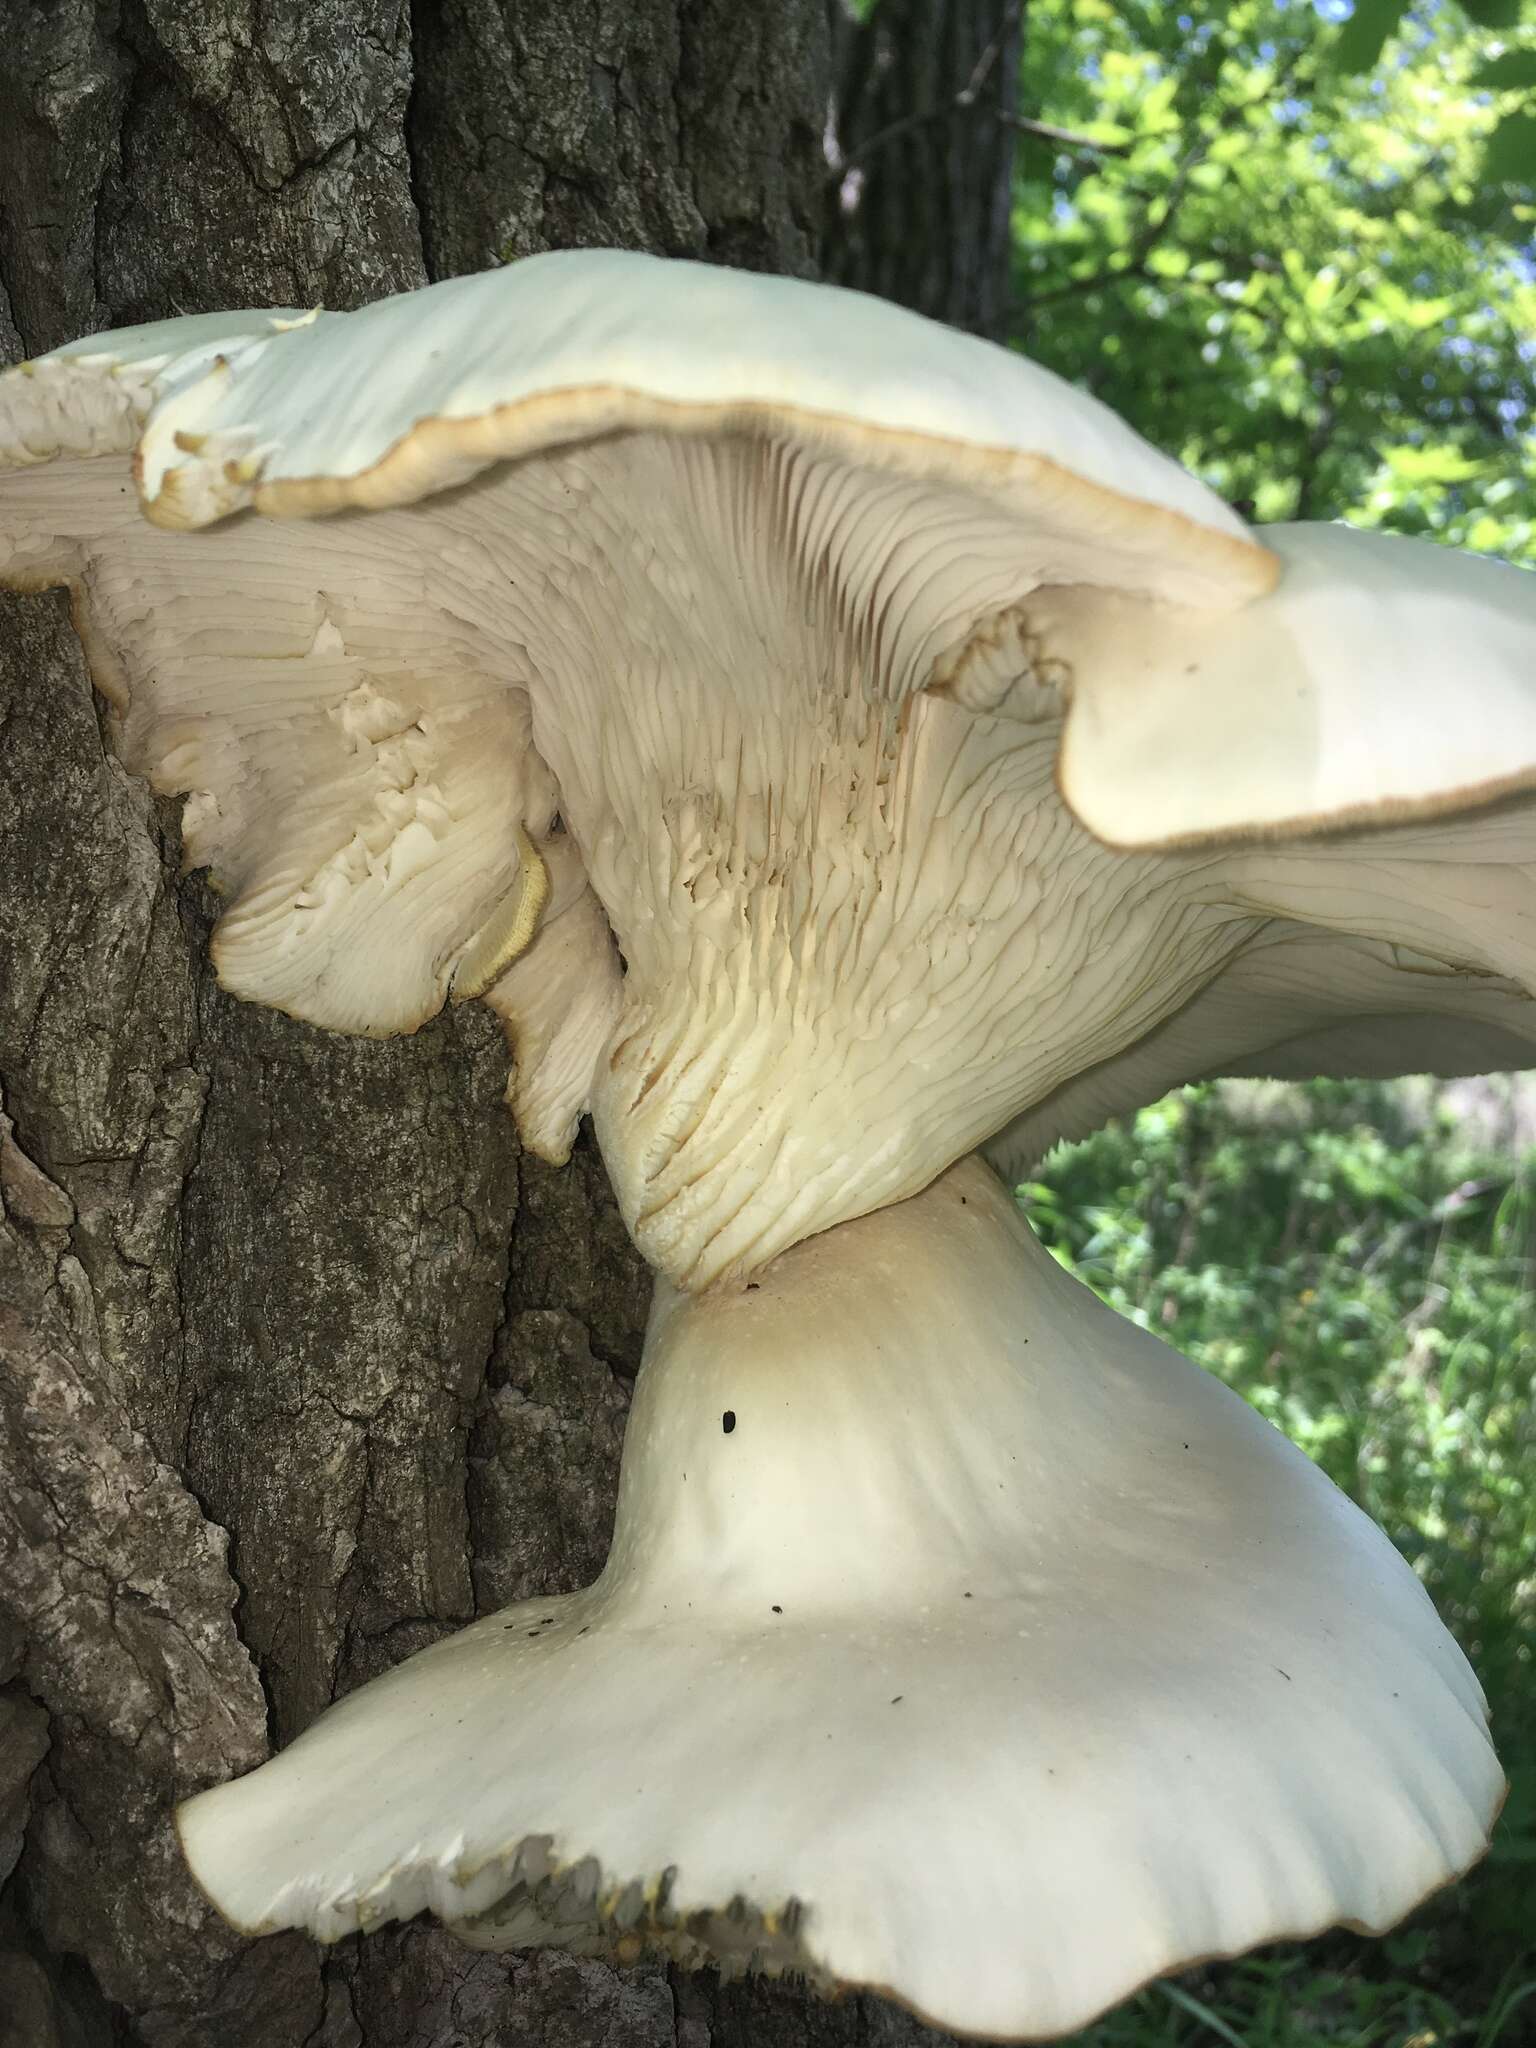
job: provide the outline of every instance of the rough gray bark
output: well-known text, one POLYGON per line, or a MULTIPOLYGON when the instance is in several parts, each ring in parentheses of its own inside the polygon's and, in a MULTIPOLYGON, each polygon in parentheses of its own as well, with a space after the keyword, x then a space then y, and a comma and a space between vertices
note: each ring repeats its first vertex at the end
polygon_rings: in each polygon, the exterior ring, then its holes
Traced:
POLYGON ((829 134, 825 224, 826 276, 881 295, 942 321, 998 340, 1006 337, 1009 317, 1010 211, 1024 0, 883 0, 860 22, 848 0, 829 0, 834 42, 835 116, 829 134))
MULTIPOLYGON (((606 1550, 621 1429, 650 1290, 589 1146, 559 1175, 520 1157, 500 1098, 507 1059, 492 1019, 472 1005, 397 1043, 346 1041, 228 1000, 207 970, 208 903, 178 872, 176 819, 111 759, 63 599, 45 595, 0 606, 0 1658, 0 2045, 10 2048, 481 2048, 518 2042, 637 2048, 915 2041, 923 2030, 873 2000, 811 2006, 793 1986, 734 1986, 558 1958, 473 1956, 425 1924, 322 1950, 292 1935, 249 1944, 222 1927, 183 1874, 169 1822, 175 1799, 258 1760, 339 1694, 490 1604, 585 1583, 606 1550)), ((614 242, 803 273, 813 266, 828 80, 822 0, 416 0, 32 0, 5 10, 0 92, 0 348, 17 355, 101 326, 230 304, 352 304, 438 276, 569 241, 614 242)))

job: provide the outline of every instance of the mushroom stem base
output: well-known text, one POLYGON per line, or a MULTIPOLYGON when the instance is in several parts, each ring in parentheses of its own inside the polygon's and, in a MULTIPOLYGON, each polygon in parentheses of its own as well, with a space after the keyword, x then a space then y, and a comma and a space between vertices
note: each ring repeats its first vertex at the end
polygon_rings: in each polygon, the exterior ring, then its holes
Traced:
POLYGON ((625 1960, 653 1944, 687 1961, 803 1971, 824 1987, 871 1985, 948 2028, 988 2038, 1036 2038, 1078 2027, 1145 1979, 1197 1958, 1343 1922, 1382 1929, 1480 1855, 1502 1791, 1475 1678, 1389 1543, 1305 1458, 1218 1382, 1102 1306, 1048 1258, 989 1171, 969 1160, 915 1199, 795 1247, 744 1290, 688 1298, 660 1288, 626 1447, 615 1543, 605 1574, 583 1594, 520 1604, 471 1627, 349 1698, 261 1771, 188 1802, 179 1819, 192 1870, 225 1914, 252 1932, 301 1925, 326 1940, 427 1908, 481 1943, 550 1943, 625 1960))

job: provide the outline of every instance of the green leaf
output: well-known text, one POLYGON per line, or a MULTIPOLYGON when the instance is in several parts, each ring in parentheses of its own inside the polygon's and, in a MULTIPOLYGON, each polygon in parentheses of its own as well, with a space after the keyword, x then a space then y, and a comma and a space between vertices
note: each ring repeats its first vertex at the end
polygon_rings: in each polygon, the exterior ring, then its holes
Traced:
POLYGON ((1086 139, 1107 148, 1124 148, 1136 139, 1135 131, 1125 125, 1111 121, 1091 121, 1083 124, 1081 132, 1086 139))
POLYGON ((1536 49, 1507 50, 1484 64, 1471 78, 1470 85, 1475 90, 1504 91, 1536 87, 1536 49))
POLYGON ((1504 116, 1488 138, 1483 160, 1483 178, 1488 183, 1528 186, 1536 186, 1536 113, 1520 110, 1504 116))
POLYGON ((1332 61, 1337 68, 1346 73, 1360 73, 1372 69, 1379 59, 1385 42, 1397 29, 1406 8, 1406 0, 1355 0, 1354 12, 1343 25, 1332 49, 1332 61))
POLYGON ((1190 256, 1186 249, 1172 245, 1154 247, 1146 261, 1147 269, 1152 276, 1176 280, 1186 275, 1190 267, 1190 256))
MULTIPOLYGON (((1479 465, 1449 444, 1439 444, 1427 447, 1397 446, 1383 450, 1383 457, 1400 478, 1409 483, 1451 483, 1464 481, 1478 474, 1479 465)), ((1380 1189, 1363 1190, 1368 1195, 1379 1195, 1380 1189)))
POLYGON ((1324 311, 1332 301, 1336 293, 1339 281, 1337 271, 1330 266, 1320 270, 1307 286, 1304 293, 1304 304, 1309 312, 1318 313, 1324 311))
POLYGON ((1137 108, 1138 124, 1143 133, 1151 133, 1177 124, 1173 111, 1174 102, 1179 83, 1178 75, 1171 74, 1154 84, 1142 95, 1137 108))
POLYGON ((1406 323, 1410 328, 1420 331, 1439 326, 1453 309, 1457 302, 1450 295, 1437 298, 1416 299, 1406 313, 1406 323))

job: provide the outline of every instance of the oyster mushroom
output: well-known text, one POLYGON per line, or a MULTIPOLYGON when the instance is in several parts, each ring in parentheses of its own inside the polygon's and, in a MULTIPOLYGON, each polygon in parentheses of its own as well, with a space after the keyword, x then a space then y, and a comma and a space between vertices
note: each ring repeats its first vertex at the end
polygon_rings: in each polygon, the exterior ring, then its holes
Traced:
POLYGON ((614 1554, 593 1589, 493 1616, 347 1700, 259 1773, 190 1801, 180 1820, 193 1870, 239 1925, 337 1934, 429 1907, 473 1938, 720 1959, 882 1988, 941 2024, 999 2038, 1059 2032, 1190 1957, 1343 1921, 1383 1927, 1478 1855, 1501 1793, 1476 1684, 1406 1565, 1295 1451, 1216 1384, 1101 1308, 1043 1255, 973 1148, 1019 1157, 1196 1074, 1504 1065, 1534 1042, 1532 580, 1406 544, 1306 528, 1268 546, 1097 405, 1016 357, 856 295, 604 251, 546 256, 345 315, 243 314, 95 337, 0 380, 0 576, 23 588, 65 582, 128 762, 187 799, 186 844, 228 896, 215 956, 230 988, 341 1030, 411 1030, 446 999, 485 995, 513 1032, 523 1135, 557 1160, 589 1107, 630 1230, 661 1276, 626 1453, 614 1554))

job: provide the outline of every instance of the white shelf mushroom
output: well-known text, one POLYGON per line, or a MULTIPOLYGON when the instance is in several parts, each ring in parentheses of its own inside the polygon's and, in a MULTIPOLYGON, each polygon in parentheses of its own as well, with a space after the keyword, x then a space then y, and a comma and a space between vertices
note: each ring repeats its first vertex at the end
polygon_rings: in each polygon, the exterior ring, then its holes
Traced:
POLYGON ((508 1609, 354 1695, 261 1772, 191 1801, 180 1822, 198 1879, 238 1925, 337 1934, 429 1907, 472 1938, 718 1959, 880 1987, 942 2025, 997 2038, 1061 2032, 1180 1962, 1344 1920, 1382 1928, 1479 1855, 1502 1789, 1473 1676, 1386 1540, 1243 1404, 1062 1276, 971 1150, 1021 1157, 1197 1074, 1461 1070, 1526 1062, 1535 1039, 1536 582, 1513 571, 1337 529, 1276 530, 1274 550, 1094 403, 1018 358, 856 295, 605 251, 547 256, 345 315, 230 315, 91 338, 0 381, 0 578, 26 588, 66 581, 128 762, 187 798, 186 845, 227 894, 216 964, 235 991, 342 1030, 409 1031, 451 996, 487 994, 519 1049, 513 1101, 526 1141, 558 1160, 590 1107, 629 1228, 660 1274, 608 1569, 586 1594, 508 1609))

